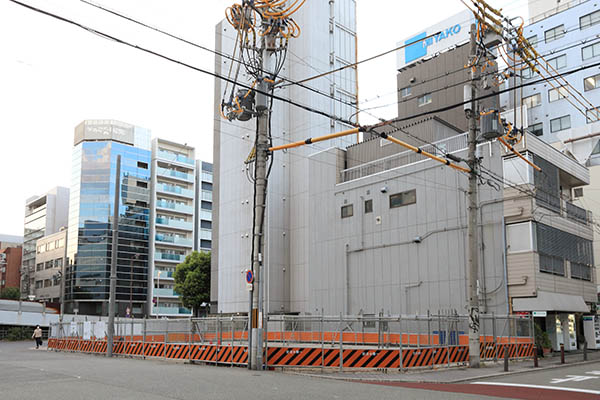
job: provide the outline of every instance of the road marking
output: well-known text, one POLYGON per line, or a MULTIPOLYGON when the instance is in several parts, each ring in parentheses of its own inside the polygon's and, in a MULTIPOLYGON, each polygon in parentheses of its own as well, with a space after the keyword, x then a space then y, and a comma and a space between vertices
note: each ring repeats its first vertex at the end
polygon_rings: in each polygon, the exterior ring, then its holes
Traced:
POLYGON ((592 379, 598 379, 598 377, 594 376, 586 376, 570 375, 566 375, 566 378, 553 378, 550 383, 553 384, 557 384, 571 381, 575 382, 579 382, 592 379))
POLYGON ((588 371, 590 372, 586 372, 586 374, 597 375, 599 375, 600 377, 600 371, 588 371))
POLYGON ((555 386, 534 385, 528 384, 502 383, 503 382, 472 382, 472 384, 486 385, 501 386, 522 387, 531 388, 545 389, 554 390, 568 391, 585 393, 594 394, 600 395, 600 391, 584 389, 567 388, 555 386))

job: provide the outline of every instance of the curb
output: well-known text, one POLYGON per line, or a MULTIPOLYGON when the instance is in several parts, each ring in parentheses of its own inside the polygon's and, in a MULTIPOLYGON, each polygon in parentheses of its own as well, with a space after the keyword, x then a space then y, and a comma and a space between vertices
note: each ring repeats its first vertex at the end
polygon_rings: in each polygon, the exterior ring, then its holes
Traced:
MULTIPOLYGON (((282 372, 289 374, 321 379, 338 380, 352 382, 383 382, 406 383, 431 383, 450 384, 466 382, 503 376, 508 376, 516 374, 533 373, 540 371, 556 369, 574 366, 591 364, 600 362, 600 359, 596 360, 580 361, 577 362, 553 365, 543 367, 515 370, 516 371, 501 372, 473 377, 450 380, 440 380, 436 381, 422 380, 413 380, 405 379, 401 380, 397 379, 383 379, 379 377, 350 377, 346 376, 342 377, 338 377, 331 375, 325 375, 286 371, 282 372)), ((427 371, 427 373, 432 373, 441 372, 443 371, 427 371)))

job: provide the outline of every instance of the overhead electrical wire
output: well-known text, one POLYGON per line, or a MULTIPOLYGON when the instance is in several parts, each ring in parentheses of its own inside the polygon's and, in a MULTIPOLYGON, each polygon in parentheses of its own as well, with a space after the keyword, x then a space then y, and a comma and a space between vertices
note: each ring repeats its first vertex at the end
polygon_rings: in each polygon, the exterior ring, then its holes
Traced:
POLYGON ((318 115, 335 120, 354 127, 354 124, 341 118, 313 108, 309 106, 298 103, 286 98, 276 95, 272 95, 267 92, 263 92, 250 86, 252 85, 241 84, 218 74, 192 65, 152 50, 129 42, 119 38, 82 24, 67 18, 38 8, 16 0, 8 0, 11 2, 28 9, 72 25, 101 37, 155 56, 179 65, 214 77, 230 83, 235 83, 239 86, 249 90, 253 90, 268 97, 272 97, 277 100, 318 115))

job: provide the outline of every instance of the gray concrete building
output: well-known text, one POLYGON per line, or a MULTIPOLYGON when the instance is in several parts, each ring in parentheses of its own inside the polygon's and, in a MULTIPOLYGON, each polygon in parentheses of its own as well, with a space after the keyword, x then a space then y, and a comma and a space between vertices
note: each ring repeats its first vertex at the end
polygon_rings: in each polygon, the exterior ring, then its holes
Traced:
POLYGON ((37 300, 53 303, 61 303, 61 293, 64 273, 64 269, 67 264, 66 242, 67 238, 67 229, 63 228, 58 232, 38 239, 36 245, 35 271, 33 275, 34 285, 33 294, 37 300))
MULTIPOLYGON (((467 122, 462 104, 464 100, 464 87, 470 80, 470 69, 464 67, 469 61, 469 40, 470 25, 475 22, 470 12, 462 12, 427 28, 421 33, 400 42, 398 45, 416 43, 398 51, 397 80, 398 117, 404 125, 424 118, 423 113, 429 113, 436 110, 446 110, 427 115, 435 115, 464 132, 468 129, 467 122), (414 42, 436 33, 442 32, 423 42, 414 42), (461 106, 445 109, 458 104, 461 106)), ((485 109, 498 108, 498 98, 494 96, 481 102, 485 109)), ((498 90, 492 84, 487 90, 480 90, 480 95, 488 95, 498 90)), ((496 64, 485 69, 487 73, 498 70, 496 64)))
MULTIPOLYGON (((215 80, 214 168, 212 262, 211 300, 219 305, 212 311, 233 312, 248 312, 248 294, 242 270, 249 268, 251 258, 253 195, 250 168, 244 163, 253 148, 257 121, 231 122, 221 119, 219 109, 225 87, 224 81, 215 80)), ((301 282, 307 282, 309 269, 309 181, 306 171, 305 157, 330 145, 344 146, 357 142, 357 136, 353 136, 274 155, 267 196, 268 211, 266 215, 264 260, 269 298, 265 306, 272 312, 311 312, 308 287, 301 282)), ((294 15, 294 19, 302 29, 301 37, 289 41, 289 50, 281 75, 289 79, 297 81, 356 62, 356 4, 355 0, 338 0, 334 2, 309 1, 294 15)), ((313 80, 304 84, 325 94, 325 96, 295 85, 289 86, 281 94, 295 102, 332 114, 342 119, 355 121, 356 109, 351 105, 357 103, 356 69, 347 69, 330 75, 325 79, 313 80), (330 99, 329 94, 344 102, 330 99)), ((276 100, 273 107, 271 126, 275 145, 341 131, 349 128, 344 124, 276 100)), ((237 32, 225 21, 216 26, 216 51, 232 54, 237 32)), ((215 57, 215 73, 227 76, 232 61, 222 57, 215 57)), ((247 79, 242 67, 241 79, 247 79)))
MULTIPOLYGON (((468 176, 379 138, 374 138, 344 149, 332 148, 312 155, 305 163, 310 182, 308 211, 310 220, 309 271, 307 279, 293 284, 305 286, 310 298, 309 312, 330 314, 424 314, 446 310, 465 314, 467 303, 467 199, 468 176)), ((482 186, 480 196, 481 207, 480 236, 480 268, 481 312, 506 314, 508 310, 503 244, 502 191, 490 186, 482 186)), ((460 157, 466 156, 467 141, 465 132, 461 134, 434 118, 401 128, 412 135, 436 129, 444 131, 446 137, 433 143, 439 148, 460 157)), ((501 173, 501 152, 497 146, 486 144, 479 147, 483 167, 501 173)), ((405 139, 406 133, 396 132, 390 134, 405 139)), ((436 152, 435 146, 427 145, 424 150, 436 152)))
POLYGON ((25 297, 32 295, 35 283, 33 276, 35 272, 36 244, 38 239, 57 232, 68 224, 69 202, 69 189, 62 187, 55 187, 42 195, 30 197, 25 203, 25 212, 23 246, 23 252, 21 274, 21 294, 25 297))

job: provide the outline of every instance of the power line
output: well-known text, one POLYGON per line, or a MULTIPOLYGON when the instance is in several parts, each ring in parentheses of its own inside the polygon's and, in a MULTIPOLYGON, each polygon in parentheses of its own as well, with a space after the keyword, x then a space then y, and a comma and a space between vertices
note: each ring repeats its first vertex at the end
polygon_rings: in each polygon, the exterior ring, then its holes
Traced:
MULTIPOLYGON (((243 62, 236 58, 224 52, 214 50, 202 45, 148 24, 122 13, 87 0, 79 0, 82 2, 96 8, 151 30, 205 51, 209 52, 232 61, 239 64, 243 64, 243 62)), ((357 108, 356 104, 351 102, 347 102, 340 98, 338 98, 314 88, 301 84, 285 77, 280 77, 280 79, 290 83, 290 85, 296 85, 320 95, 340 102, 347 105, 357 108)), ((221 36, 234 40, 231 37, 224 35, 221 36)), ((261 73, 266 71, 260 70, 261 73)))
POLYGON ((313 108, 276 95, 261 91, 249 85, 243 84, 217 74, 192 65, 138 45, 136 45, 119 38, 87 26, 67 18, 58 15, 21 2, 17 0, 8 0, 14 3, 28 9, 53 18, 77 27, 99 36, 152 55, 185 67, 214 77, 219 79, 239 86, 249 90, 253 90, 269 98, 275 99, 312 113, 352 126, 356 125, 341 118, 313 108))

